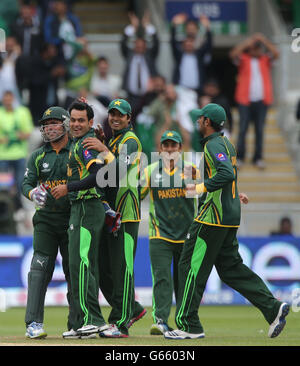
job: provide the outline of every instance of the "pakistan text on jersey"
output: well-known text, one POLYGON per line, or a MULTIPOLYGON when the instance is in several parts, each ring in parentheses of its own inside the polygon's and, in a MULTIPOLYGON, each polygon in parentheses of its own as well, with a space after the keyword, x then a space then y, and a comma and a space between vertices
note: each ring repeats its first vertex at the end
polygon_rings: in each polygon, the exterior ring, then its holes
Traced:
POLYGON ((186 195, 186 189, 184 188, 171 188, 173 189, 162 190, 158 190, 158 195, 159 199, 165 199, 181 197, 185 197, 186 195))
POLYGON ((67 184, 67 180, 51 180, 53 181, 48 180, 44 183, 46 184, 51 188, 53 188, 57 186, 58 185, 63 184, 67 184))

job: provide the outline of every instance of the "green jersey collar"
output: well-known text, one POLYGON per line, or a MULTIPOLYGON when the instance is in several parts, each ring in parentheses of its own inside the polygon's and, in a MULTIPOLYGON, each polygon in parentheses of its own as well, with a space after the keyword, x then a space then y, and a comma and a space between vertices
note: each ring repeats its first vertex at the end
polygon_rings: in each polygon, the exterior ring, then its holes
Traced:
POLYGON ((129 131, 133 131, 132 125, 129 123, 128 127, 125 128, 121 130, 117 131, 116 130, 113 134, 113 137, 117 137, 119 135, 124 134, 129 131))
POLYGON ((204 138, 200 138, 200 143, 203 147, 209 140, 216 138, 214 137, 222 136, 225 134, 222 132, 215 132, 210 135, 204 138))

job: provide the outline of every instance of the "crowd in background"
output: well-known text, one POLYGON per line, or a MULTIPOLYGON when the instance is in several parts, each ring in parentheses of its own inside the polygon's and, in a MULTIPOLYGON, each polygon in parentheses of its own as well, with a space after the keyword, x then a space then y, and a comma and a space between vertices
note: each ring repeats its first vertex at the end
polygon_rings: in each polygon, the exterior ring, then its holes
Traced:
MULTIPOLYGON (((210 102, 221 104, 227 112, 225 134, 233 134, 233 120, 229 100, 223 92, 215 75, 207 72, 213 56, 214 41, 209 19, 204 15, 197 21, 189 19, 185 14, 177 14, 172 20, 170 27, 170 43, 174 64, 172 80, 169 80, 159 72, 157 61, 160 49, 160 40, 155 27, 152 23, 148 12, 140 19, 133 13, 129 13, 129 24, 125 27, 120 44, 120 50, 124 67, 122 74, 113 74, 110 69, 110 59, 105 55, 96 55, 90 52, 88 42, 78 18, 72 11, 72 1, 53 0, 35 1, 1 0, 0 13, 0 26, 6 31, 6 52, 0 53, 0 169, 2 173, 13 172, 16 192, 15 199, 15 211, 22 210, 22 205, 18 191, 28 153, 41 144, 38 121, 48 106, 59 105, 67 108, 75 97, 87 97, 95 112, 95 125, 99 123, 103 125, 106 136, 110 138, 110 131, 107 125, 107 106, 112 99, 119 97, 127 99, 132 106, 133 114, 132 121, 136 132, 142 143, 144 152, 150 157, 151 151, 157 151, 161 134, 167 129, 177 130, 183 137, 183 151, 199 150, 198 135, 189 114, 193 108, 202 107, 210 102)), ((249 122, 253 113, 259 115, 256 132, 259 156, 253 158, 259 168, 263 168, 263 126, 268 105, 272 103, 272 90, 271 81, 268 77, 271 60, 279 56, 264 37, 257 35, 242 48, 235 49, 232 60, 239 69, 237 87, 241 80, 248 85, 252 92, 253 100, 246 95, 246 91, 237 88, 237 101, 243 124, 243 129, 240 133, 240 145, 242 149, 249 122), (246 59, 240 56, 250 49, 262 54, 263 50, 262 45, 268 52, 263 66, 263 74, 259 74, 259 65, 254 63, 250 56, 246 59), (255 79, 252 84, 250 78, 250 67, 257 71, 255 79), (265 84, 268 86, 267 95, 264 95, 265 84)), ((13 184, 7 175, 2 177, 1 184, 2 189, 13 184)), ((244 157, 244 150, 239 155, 241 165, 244 157)))

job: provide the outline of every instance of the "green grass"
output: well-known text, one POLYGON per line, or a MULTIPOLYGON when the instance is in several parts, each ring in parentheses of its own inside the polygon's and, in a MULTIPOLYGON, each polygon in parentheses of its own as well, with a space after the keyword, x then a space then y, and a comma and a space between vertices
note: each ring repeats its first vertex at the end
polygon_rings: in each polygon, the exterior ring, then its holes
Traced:
MULTIPOLYGON (((66 329, 67 308, 63 307, 45 307, 45 318, 44 322, 48 337, 43 340, 35 340, 25 339, 25 329, 24 322, 25 308, 12 308, 0 314, 0 346, 12 345, 97 345, 156 346, 253 346, 300 346, 300 312, 296 313, 291 310, 287 318, 287 323, 285 328, 281 335, 277 338, 273 339, 268 338, 268 325, 259 311, 255 308, 251 306, 201 306, 199 310, 200 318, 206 335, 205 339, 175 341, 177 340, 167 340, 162 336, 150 336, 149 331, 152 321, 151 310, 149 307, 146 316, 134 324, 130 330, 130 337, 123 339, 107 339, 99 338, 92 340, 64 340, 61 335, 66 329)), ((107 319, 110 309, 108 306, 102 308, 104 318, 107 319)), ((170 316, 170 326, 175 328, 174 317, 174 307, 170 316)))

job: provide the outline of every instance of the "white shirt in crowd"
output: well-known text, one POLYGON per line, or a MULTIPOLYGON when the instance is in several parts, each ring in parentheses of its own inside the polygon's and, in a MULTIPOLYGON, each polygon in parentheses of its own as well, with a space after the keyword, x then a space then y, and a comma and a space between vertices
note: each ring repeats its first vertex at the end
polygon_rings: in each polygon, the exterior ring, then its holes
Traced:
POLYGON ((250 73, 251 73, 250 81, 250 85, 249 98, 251 102, 255 102, 263 100, 263 82, 261 73, 259 65, 259 60, 255 58, 251 58, 251 69, 250 73))
POLYGON ((91 93, 95 95, 96 96, 98 95, 105 96, 110 99, 113 99, 118 95, 121 88, 122 80, 120 76, 119 75, 109 74, 105 77, 101 77, 98 72, 95 72, 92 77, 91 80, 90 89, 91 93))
POLYGON ((145 58, 141 55, 134 55, 131 62, 129 70, 128 90, 133 94, 138 95, 142 95, 146 93, 147 91, 150 74, 149 69, 146 63, 145 58), (140 87, 138 79, 140 76, 140 87), (140 75, 138 71, 138 70, 140 69, 140 75))
POLYGON ((197 89, 199 86, 199 73, 197 57, 193 54, 183 54, 180 66, 180 76, 179 85, 181 85, 185 87, 193 89, 197 89))

